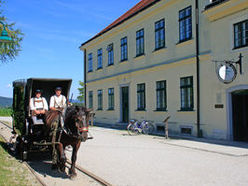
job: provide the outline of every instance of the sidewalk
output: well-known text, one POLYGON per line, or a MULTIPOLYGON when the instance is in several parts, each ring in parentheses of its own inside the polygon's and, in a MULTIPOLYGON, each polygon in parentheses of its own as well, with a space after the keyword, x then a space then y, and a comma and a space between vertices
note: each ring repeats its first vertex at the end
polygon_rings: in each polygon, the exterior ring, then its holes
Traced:
POLYGON ((12 121, 12 117, 0 117, 0 121, 6 121, 11 123, 12 121))
POLYGON ((221 141, 215 140, 201 139, 197 139, 191 138, 193 139, 187 139, 171 138, 169 139, 164 141, 165 144, 177 146, 185 148, 189 148, 191 149, 204 151, 214 153, 231 156, 237 157, 248 156, 248 143, 236 142, 221 141))
MULTIPOLYGON (((223 140, 209 139, 203 138, 199 138, 192 136, 169 135, 169 139, 165 139, 164 137, 164 133, 162 132, 154 132, 151 136, 155 139, 163 140, 162 144, 163 143, 170 145, 197 150, 199 150, 209 152, 226 155, 231 156, 239 157, 244 156, 248 156, 248 143, 244 142, 231 141, 223 140)), ((100 123, 94 123, 94 126, 116 130, 126 130, 126 125, 128 124, 112 124, 112 125, 100 123)))
POLYGON ((127 130, 118 130, 100 127, 93 127, 89 130, 95 139, 86 141, 79 150, 77 163, 97 175, 103 178, 113 185, 124 186, 135 186, 139 185, 146 186, 158 185, 156 186, 171 185, 223 185, 227 186, 240 185, 247 185, 248 181, 248 177, 243 173, 248 171, 247 161, 248 153, 247 148, 241 148, 232 146, 220 145, 184 139, 172 138, 166 140, 161 136, 145 135, 129 136, 127 130))

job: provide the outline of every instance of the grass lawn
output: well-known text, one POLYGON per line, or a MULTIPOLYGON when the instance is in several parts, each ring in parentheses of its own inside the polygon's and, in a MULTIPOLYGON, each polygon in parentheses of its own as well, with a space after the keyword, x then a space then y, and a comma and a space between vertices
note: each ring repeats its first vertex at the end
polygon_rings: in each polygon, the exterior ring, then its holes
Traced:
POLYGON ((17 160, 13 157, 6 151, 7 147, 3 139, 0 136, 0 185, 7 186, 23 186, 40 185, 38 182, 24 165, 17 160))
POLYGON ((11 116, 12 110, 11 108, 1 108, 0 106, 0 116, 11 116))

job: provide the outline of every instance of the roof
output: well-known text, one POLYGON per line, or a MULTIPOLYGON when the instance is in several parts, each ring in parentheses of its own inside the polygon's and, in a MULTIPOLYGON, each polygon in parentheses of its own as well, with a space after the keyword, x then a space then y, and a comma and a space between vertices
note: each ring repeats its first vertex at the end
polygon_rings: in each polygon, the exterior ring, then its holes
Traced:
POLYGON ((121 24, 137 14, 148 8, 156 3, 160 1, 161 0, 142 0, 133 7, 121 16, 108 26, 105 28, 100 32, 93 37, 87 41, 83 43, 82 43, 81 47, 82 46, 95 39, 105 33, 117 26, 121 24))
POLYGON ((24 87, 26 84, 26 79, 20 79, 13 81, 13 87, 17 87, 20 86, 24 87))
POLYGON ((52 82, 50 81, 57 82, 67 82, 71 83, 72 81, 72 79, 66 79, 50 78, 31 78, 27 79, 20 79, 13 81, 13 87, 20 86, 24 86, 28 83, 27 82, 33 81, 50 82, 48 81, 52 82))

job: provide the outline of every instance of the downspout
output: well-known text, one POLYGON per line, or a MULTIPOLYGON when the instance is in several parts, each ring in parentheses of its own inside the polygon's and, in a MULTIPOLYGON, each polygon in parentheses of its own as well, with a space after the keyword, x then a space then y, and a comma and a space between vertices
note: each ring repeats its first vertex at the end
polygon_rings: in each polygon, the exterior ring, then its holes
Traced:
POLYGON ((86 103, 87 98, 86 91, 87 93, 86 88, 86 81, 87 83, 86 78, 86 49, 84 49, 84 103, 86 108, 87 105, 87 101, 86 103))
POLYGON ((200 129, 200 74, 199 61, 200 63, 199 56, 199 7, 198 0, 195 0, 195 13, 196 21, 195 25, 196 37, 196 67, 197 83, 197 115, 197 137, 202 137, 202 133, 200 129))

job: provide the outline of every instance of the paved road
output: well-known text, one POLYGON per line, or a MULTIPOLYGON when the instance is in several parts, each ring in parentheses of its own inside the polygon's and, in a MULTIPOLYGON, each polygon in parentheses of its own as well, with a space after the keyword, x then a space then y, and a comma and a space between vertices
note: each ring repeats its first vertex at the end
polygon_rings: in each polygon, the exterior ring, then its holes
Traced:
POLYGON ((11 123, 12 121, 12 117, 0 117, 0 121, 5 121, 11 123))
POLYGON ((128 136, 126 131, 122 131, 93 127, 90 130, 95 139, 89 140, 81 145, 77 163, 116 186, 141 186, 188 185, 235 185, 233 186, 241 185, 248 186, 248 149, 229 146, 210 144, 199 142, 194 142, 186 140, 173 140, 165 141, 163 138, 151 136, 128 136))
MULTIPOLYGON (((248 186, 248 143, 230 143, 227 145, 220 145, 195 141, 176 139, 165 140, 161 137, 147 136, 128 136, 126 131, 121 131, 94 127, 90 129, 94 139, 81 144, 77 163, 116 186, 137 186, 188 185, 241 185, 248 186), (234 147, 237 145, 241 147, 234 147)), ((80 185, 82 182, 81 177, 74 181, 70 181, 63 176, 57 176, 52 173, 47 172, 50 165, 43 164, 37 164, 34 161, 31 165, 46 181, 50 185, 59 185, 58 178, 64 183, 71 185, 80 185)), ((89 180, 83 185, 94 185, 96 184, 89 180)))

